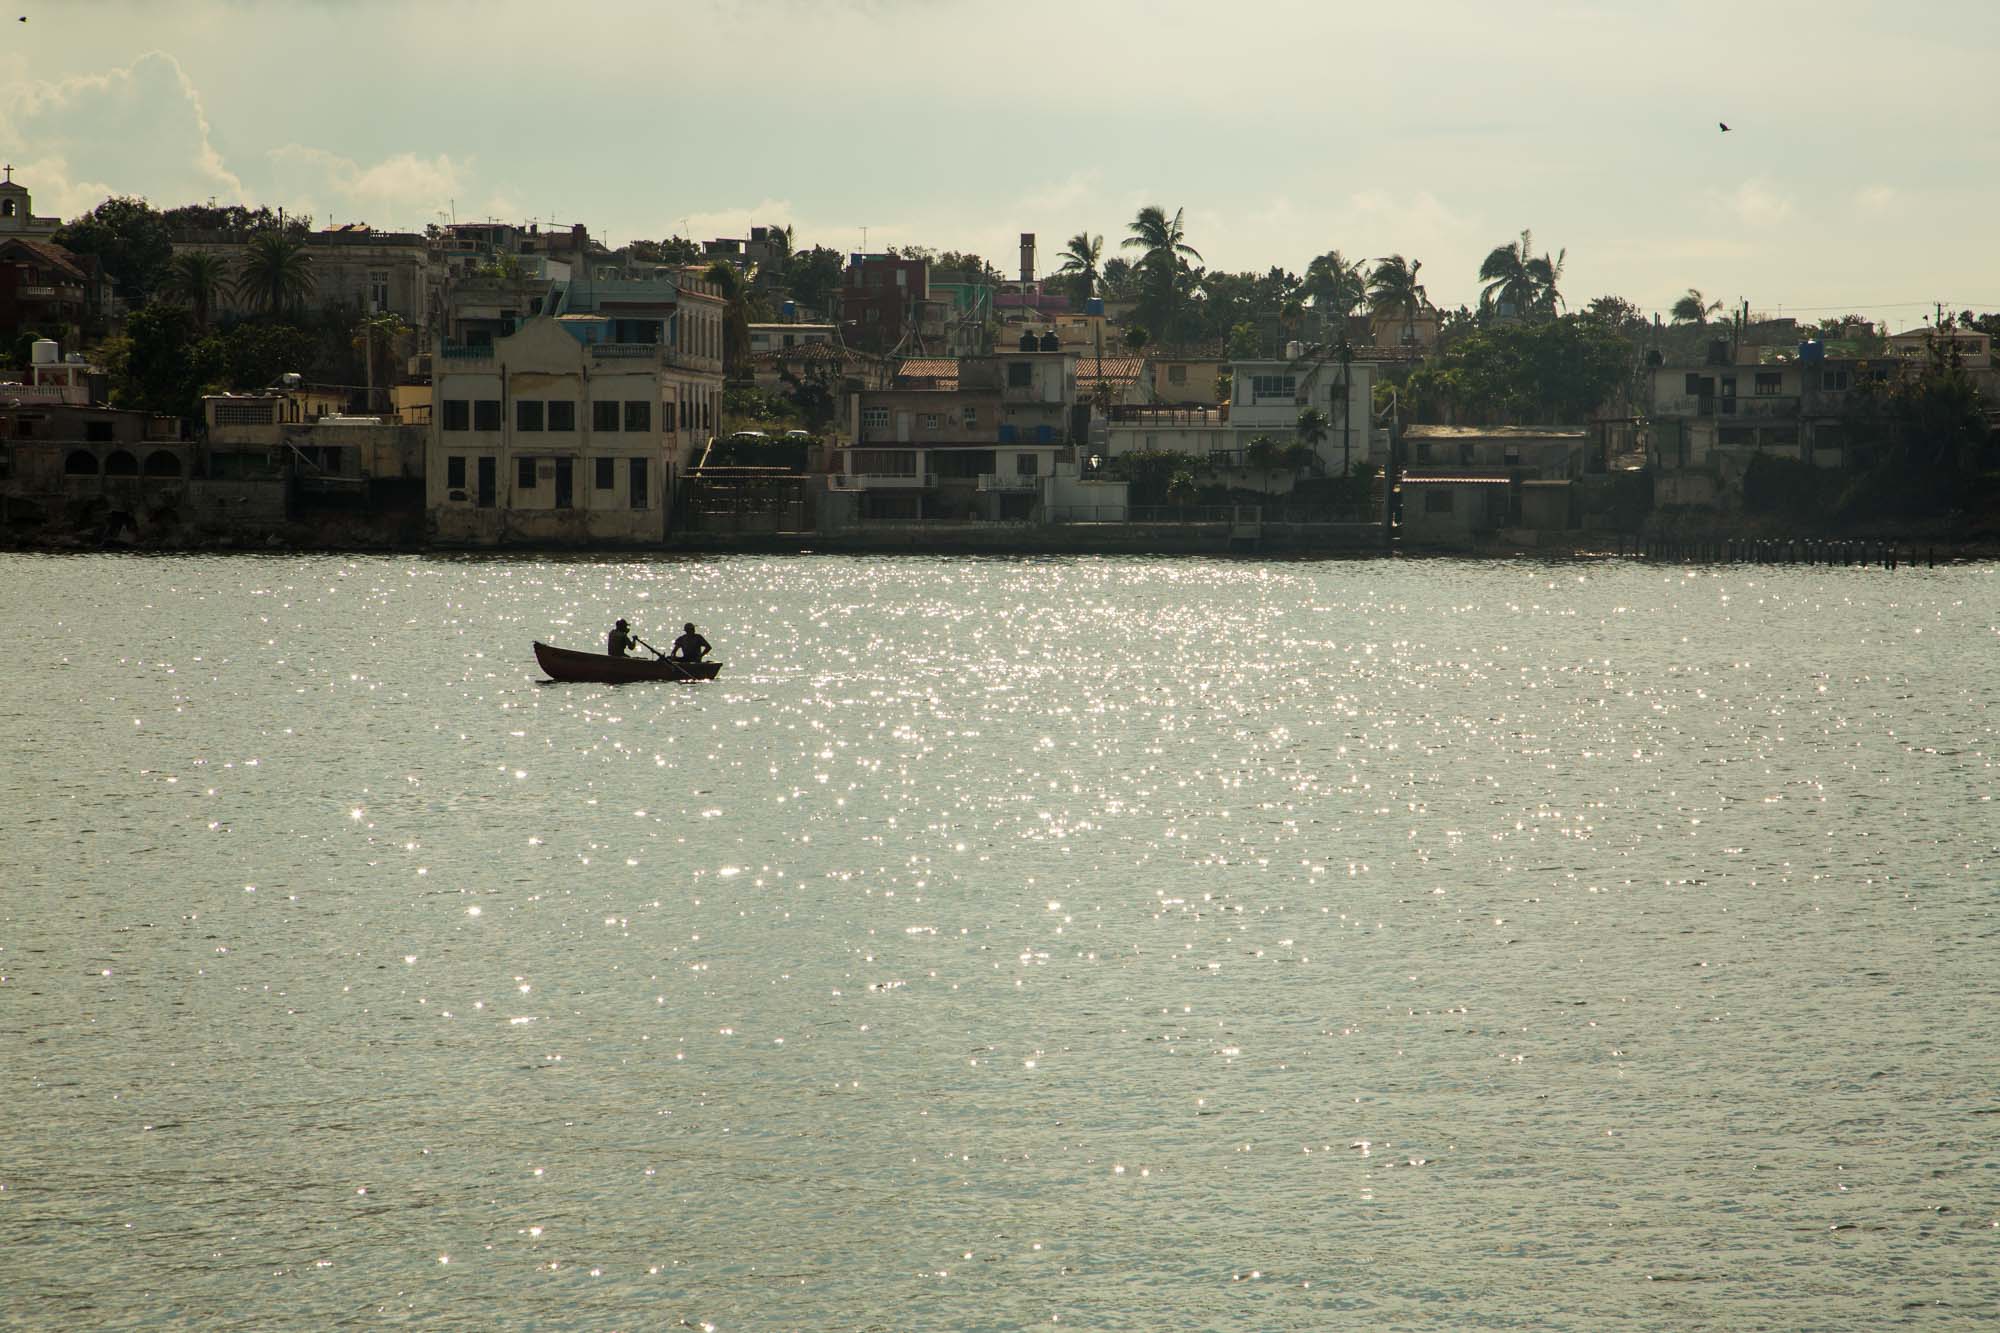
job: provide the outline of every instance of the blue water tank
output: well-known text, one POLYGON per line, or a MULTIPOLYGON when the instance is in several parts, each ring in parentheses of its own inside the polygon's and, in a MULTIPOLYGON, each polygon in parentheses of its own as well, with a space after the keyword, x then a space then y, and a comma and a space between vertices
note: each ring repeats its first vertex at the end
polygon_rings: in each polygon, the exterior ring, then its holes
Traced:
POLYGON ((781 303, 781 310, 782 318, 788 322, 795 321, 797 314, 797 306, 795 301, 787 299, 781 303))
POLYGON ((1095 316, 1102 316, 1104 312, 1104 301, 1102 297, 1093 296, 1088 298, 1085 303, 1085 314, 1095 316))
POLYGON ((1011 424, 1003 424, 998 427, 998 442, 1005 444, 1011 444, 1016 442, 1017 427, 1011 424))
POLYGON ((1054 442, 1054 429, 1051 425, 1042 424, 1035 427, 1035 442, 1041 444, 1049 444, 1054 442))
POLYGON ((1822 362, 1824 358, 1824 343, 1818 340, 1807 340, 1800 343, 1798 349, 1799 362, 1806 364, 1813 364, 1822 362))

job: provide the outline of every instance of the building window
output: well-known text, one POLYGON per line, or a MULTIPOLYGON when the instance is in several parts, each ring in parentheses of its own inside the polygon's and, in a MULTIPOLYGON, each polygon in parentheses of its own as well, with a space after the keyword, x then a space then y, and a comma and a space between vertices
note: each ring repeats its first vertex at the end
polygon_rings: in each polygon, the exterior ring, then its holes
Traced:
POLYGON ((1503 450, 1503 463, 1507 466, 1519 466, 1521 462, 1521 448, 1517 445, 1506 445, 1503 450))
POLYGON ((1758 372, 1755 378, 1755 395, 1760 396, 1776 396, 1782 392, 1782 374, 1774 372, 1758 372))
POLYGON ((620 404, 615 401, 600 401, 592 403, 592 423, 594 431, 605 432, 618 432, 620 424, 620 404))
POLYGON ((932 413, 927 413, 922 415, 922 427, 928 431, 935 431, 942 428, 942 418, 940 414, 932 413))
POLYGON ((464 490, 466 483, 466 458, 460 454, 447 457, 447 488, 451 490, 464 490))
POLYGON ((532 457, 519 457, 517 461, 517 489, 526 491, 536 489, 536 459, 532 457))
POLYGON ((1434 514, 1448 514, 1453 512, 1453 493, 1448 487, 1426 488, 1425 495, 1424 512, 1434 514))
POLYGON ((1270 398, 1292 399, 1296 393, 1296 377, 1292 375, 1252 375, 1252 396, 1259 400, 1270 398))
POLYGON ((637 400, 624 402, 624 430, 628 432, 646 432, 651 430, 651 405, 649 401, 637 400))
POLYGON ((1844 391, 1850 387, 1849 373, 1844 370, 1824 372, 1822 387, 1827 390, 1844 391))
POLYGON ((552 432, 573 432, 575 428, 575 403, 570 400, 552 400, 547 403, 547 429, 552 432))
POLYGON ((1472 466, 1475 462, 1475 446, 1470 442, 1461 442, 1458 447, 1459 461, 1460 466, 1472 466))
POLYGON ((1008 363, 1008 386, 1016 388, 1032 386, 1033 370, 1032 363, 1016 361, 1008 363))
POLYGON ((615 459, 602 457, 595 460, 595 488, 601 491, 615 489, 615 459))
POLYGON ((92 443, 111 443, 115 441, 114 423, 107 421, 87 421, 85 427, 85 441, 92 443))
POLYGON ((889 413, 887 407, 867 407, 862 410, 862 425, 865 430, 879 430, 886 429, 889 424, 889 413))
POLYGON ((554 504, 557 509, 568 509, 573 507, 573 485, 574 459, 567 457, 558 457, 554 463, 555 494, 554 504))
POLYGON ((962 414, 962 424, 964 428, 969 429, 975 428, 978 423, 978 410, 976 406, 968 405, 963 407, 962 414))
POLYGON ((502 417, 500 400, 474 400, 473 427, 477 431, 496 432, 502 429, 502 417))
POLYGON ((1038 475, 1039 456, 1032 453, 1017 454, 1016 463, 1016 475, 1023 477, 1033 477, 1038 475))
POLYGON ((1184 385, 1187 381, 1187 367, 1183 365, 1172 365, 1167 368, 1167 375, 1168 383, 1174 385, 1184 385))
POLYGON ((1685 378, 1685 393, 1691 396, 1701 395, 1702 390, 1702 377, 1696 373, 1688 373, 1685 378))
POLYGON ((542 400, 523 400, 516 400, 516 419, 515 428, 517 432, 536 433, 542 432, 544 423, 544 404, 542 400))
POLYGON ((371 271, 368 275, 369 289, 371 308, 374 313, 382 313, 389 309, 389 274, 385 271, 371 271))
POLYGON ((637 510, 649 508, 649 495, 648 459, 643 458, 633 458, 629 460, 630 508, 637 510))
POLYGON ((465 431, 469 429, 470 419, 470 400, 456 399, 443 401, 442 429, 446 431, 465 431))

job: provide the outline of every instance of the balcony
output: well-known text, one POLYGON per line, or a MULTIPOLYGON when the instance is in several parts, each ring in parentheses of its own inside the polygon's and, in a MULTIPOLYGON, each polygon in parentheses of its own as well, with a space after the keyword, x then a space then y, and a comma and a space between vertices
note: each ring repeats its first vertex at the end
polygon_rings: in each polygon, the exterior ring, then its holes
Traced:
POLYGON ((597 360, 659 360, 666 349, 665 344, 633 342, 600 342, 590 344, 591 355, 597 360))
POLYGON ((445 363, 462 364, 493 361, 495 354, 494 346, 490 343, 476 344, 459 344, 445 342, 438 348, 438 355, 445 363))
POLYGON ((1025 475, 983 474, 978 477, 977 490, 983 492, 1033 492, 1039 490, 1042 479, 1039 475, 1025 475))
POLYGON ((834 491, 853 492, 873 490, 925 490, 934 488, 934 478, 928 475, 898 474, 865 474, 831 473, 827 478, 829 489, 834 491))
POLYGON ((1718 400, 1725 414, 1729 414, 1728 408, 1732 401, 1736 409, 1733 415, 1742 418, 1763 419, 1796 417, 1799 413, 1800 399, 1796 396, 1772 395, 1760 395, 1718 400))

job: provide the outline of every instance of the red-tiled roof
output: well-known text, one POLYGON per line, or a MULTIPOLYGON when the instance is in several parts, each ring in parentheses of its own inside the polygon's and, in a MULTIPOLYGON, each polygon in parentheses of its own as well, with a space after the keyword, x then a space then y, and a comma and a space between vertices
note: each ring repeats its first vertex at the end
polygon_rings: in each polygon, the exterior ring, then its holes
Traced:
POLYGON ((1093 355, 1086 354, 1079 357, 1077 364, 1077 376, 1079 384, 1114 383, 1135 383, 1143 371, 1145 358, 1137 356, 1107 356, 1100 359, 1093 355))
POLYGON ((72 275, 80 282, 87 280, 87 274, 75 256, 65 248, 52 242, 24 237, 14 237, 0 244, 0 249, 7 245, 17 245, 26 249, 45 262, 53 264, 72 275))

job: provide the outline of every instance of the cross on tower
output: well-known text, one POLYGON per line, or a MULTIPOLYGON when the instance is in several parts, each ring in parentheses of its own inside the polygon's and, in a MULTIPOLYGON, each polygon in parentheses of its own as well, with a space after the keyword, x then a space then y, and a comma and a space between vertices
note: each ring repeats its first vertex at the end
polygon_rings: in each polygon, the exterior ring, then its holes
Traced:
POLYGON ((11 164, 4 165, 5 179, 3 183, 11 183, 11 173, 12 169, 11 164))

